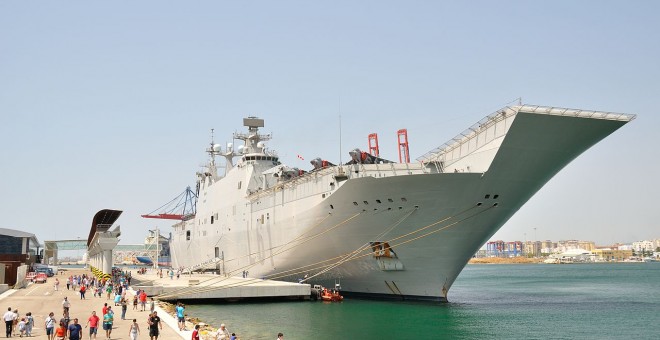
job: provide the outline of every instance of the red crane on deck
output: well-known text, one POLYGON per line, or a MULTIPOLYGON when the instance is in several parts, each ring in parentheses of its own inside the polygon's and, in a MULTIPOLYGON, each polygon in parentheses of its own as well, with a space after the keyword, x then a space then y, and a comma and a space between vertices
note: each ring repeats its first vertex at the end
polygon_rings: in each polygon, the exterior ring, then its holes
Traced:
POLYGON ((175 220, 186 220, 195 216, 196 212, 197 195, 192 191, 190 187, 187 187, 186 190, 169 202, 148 214, 142 215, 140 216, 144 218, 164 219, 175 220))

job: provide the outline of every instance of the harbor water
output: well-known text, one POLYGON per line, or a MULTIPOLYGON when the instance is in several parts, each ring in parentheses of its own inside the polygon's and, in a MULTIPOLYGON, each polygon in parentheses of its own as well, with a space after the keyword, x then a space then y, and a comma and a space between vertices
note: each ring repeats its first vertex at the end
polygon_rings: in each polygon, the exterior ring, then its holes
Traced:
POLYGON ((346 299, 341 303, 301 302, 249 303, 187 306, 187 314, 197 317, 216 326, 223 322, 242 339, 275 339, 277 332, 283 332, 286 339, 473 339, 481 338, 514 339, 608 339, 612 338, 655 339, 660 338, 660 263, 619 263, 552 265, 545 264, 467 265, 449 292, 449 303, 443 304, 374 301, 346 299))

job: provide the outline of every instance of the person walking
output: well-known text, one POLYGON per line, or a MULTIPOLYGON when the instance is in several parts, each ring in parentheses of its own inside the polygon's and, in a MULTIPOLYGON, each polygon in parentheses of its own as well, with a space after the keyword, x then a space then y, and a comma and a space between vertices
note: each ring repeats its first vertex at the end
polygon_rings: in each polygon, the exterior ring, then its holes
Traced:
POLYGON ((6 337, 11 337, 12 335, 13 326, 14 320, 14 314, 11 309, 11 307, 10 306, 5 314, 4 313, 3 320, 5 321, 6 325, 6 337))
POLYGON ((184 331, 185 329, 185 309, 183 303, 179 302, 175 308, 177 318, 178 322, 178 326, 180 331, 184 331))
POLYGON ((78 318, 74 318, 73 320, 73 324, 69 325, 68 330, 68 332, 69 340, 81 340, 82 334, 82 327, 78 322, 78 318))
POLYGON ((54 313, 50 312, 48 317, 47 317, 45 321, 45 325, 46 333, 48 340, 53 340, 54 338, 54 333, 56 321, 54 317, 54 313))
POLYGON ((55 339, 58 340, 65 340, 65 338, 67 334, 67 330, 66 326, 64 322, 60 322, 59 325, 55 331, 55 339))
POLYGON ((58 278, 55 278, 54 285, 54 290, 57 291, 59 290, 59 285, 60 283, 58 278))
POLYGON ((137 322, 137 319, 133 319, 133 322, 130 327, 129 332, 129 336, 131 340, 137 340, 140 332, 140 330, 139 326, 137 322))
POLYGON ((105 290, 107 294, 107 296, 106 300, 109 300, 113 289, 112 290, 112 285, 111 285, 108 283, 106 283, 106 287, 105 290))
POLYGON ((87 288, 86 285, 81 285, 79 291, 81 299, 86 299, 85 297, 85 293, 87 288))
POLYGON ((157 340, 159 335, 159 329, 162 330, 162 326, 161 319, 158 317, 157 312, 153 312, 153 313, 149 320, 149 327, 150 325, 149 335, 151 340, 157 340))
POLYGON ((133 297, 133 310, 138 310, 138 297, 139 296, 135 295, 133 297))
MULTIPOLYGON (((18 327, 17 326, 20 319, 20 315, 19 314, 18 309, 14 309, 13 314, 13 324, 12 329, 16 334, 16 332, 18 329, 18 327)), ((16 335, 15 333, 14 335, 16 335)))
POLYGON ((100 318, 97 316, 95 311, 92 311, 92 315, 88 318, 85 328, 90 327, 89 332, 89 339, 96 339, 96 337, 98 330, 98 326, 100 318))
POLYGON ((146 292, 142 291, 141 291, 139 295, 139 298, 141 306, 141 310, 144 311, 146 306, 147 296, 146 292))
POLYGON ((125 298, 122 298, 120 304, 121 302, 121 319, 124 320, 125 320, 125 316, 127 311, 127 306, 128 306, 127 302, 125 298))
POLYGON ((108 309, 106 313, 103 317, 103 328, 106 332, 106 338, 110 340, 113 324, 114 318, 114 314, 112 311, 110 306, 108 306, 108 309))
POLYGON ((26 313, 26 335, 29 337, 31 337, 32 329, 34 325, 34 319, 31 312, 27 312, 29 313, 26 313))
POLYGON ((71 305, 67 297, 64 297, 64 300, 62 301, 63 313, 64 314, 67 316, 69 315, 69 310, 71 305))
POLYGON ((17 327, 19 334, 20 337, 22 337, 25 335, 26 327, 26 320, 25 318, 21 318, 21 321, 18 322, 17 327))

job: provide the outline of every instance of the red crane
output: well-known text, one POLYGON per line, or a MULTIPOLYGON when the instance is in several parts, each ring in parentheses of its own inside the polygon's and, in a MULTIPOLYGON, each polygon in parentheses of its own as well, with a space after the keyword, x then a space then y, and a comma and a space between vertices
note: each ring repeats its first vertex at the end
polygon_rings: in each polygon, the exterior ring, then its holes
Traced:
POLYGON ((369 153, 375 157, 379 157, 379 149, 378 138, 377 133, 372 133, 368 135, 368 137, 369 153))
POLYGON ((401 129, 397 131, 399 158, 400 163, 403 163, 405 160, 405 163, 410 163, 409 148, 408 142, 407 129, 401 129))
POLYGON ((177 220, 185 220, 195 216, 196 212, 197 195, 192 191, 190 187, 187 187, 186 190, 169 202, 148 214, 142 215, 140 217, 147 218, 177 220))

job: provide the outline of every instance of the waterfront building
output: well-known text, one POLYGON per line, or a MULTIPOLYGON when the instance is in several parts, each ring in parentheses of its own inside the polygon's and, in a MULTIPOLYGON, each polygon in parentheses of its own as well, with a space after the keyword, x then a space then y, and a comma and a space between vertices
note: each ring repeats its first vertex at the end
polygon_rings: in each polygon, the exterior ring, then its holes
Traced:
POLYGON ((566 252, 573 249, 580 249, 588 251, 593 251, 596 247, 594 241, 566 240, 561 240, 557 242, 557 248, 556 246, 558 252, 566 252))
POLYGON ((491 241, 486 244, 487 248, 486 249, 487 256, 492 257, 515 257, 523 255, 523 245, 521 241, 515 241, 507 242, 500 240, 495 241, 491 241))
POLYGON ((542 242, 540 241, 526 241, 524 245, 524 254, 527 256, 531 256, 538 257, 541 255, 542 249, 542 242))
POLYGON ((550 240, 544 240, 546 241, 541 241, 541 248, 543 253, 551 253, 553 249, 554 249, 557 247, 557 243, 550 240))
POLYGON ((15 285, 17 281, 18 273, 22 273, 22 277, 24 277, 28 268, 38 261, 38 257, 40 254, 40 248, 38 240, 34 234, 12 229, 0 228, 0 284, 7 284, 11 286, 15 285))
POLYGON ((632 247, 635 252, 636 253, 647 252, 651 252, 655 251, 654 242, 646 240, 643 241, 633 242, 632 247))
POLYGON ((595 255, 597 261, 603 261, 607 262, 614 261, 622 261, 632 257, 632 250, 626 250, 607 248, 597 248, 592 251, 595 255))
POLYGON ((632 244, 618 244, 618 243, 611 247, 609 247, 613 249, 624 250, 633 250, 633 248, 632 244))

